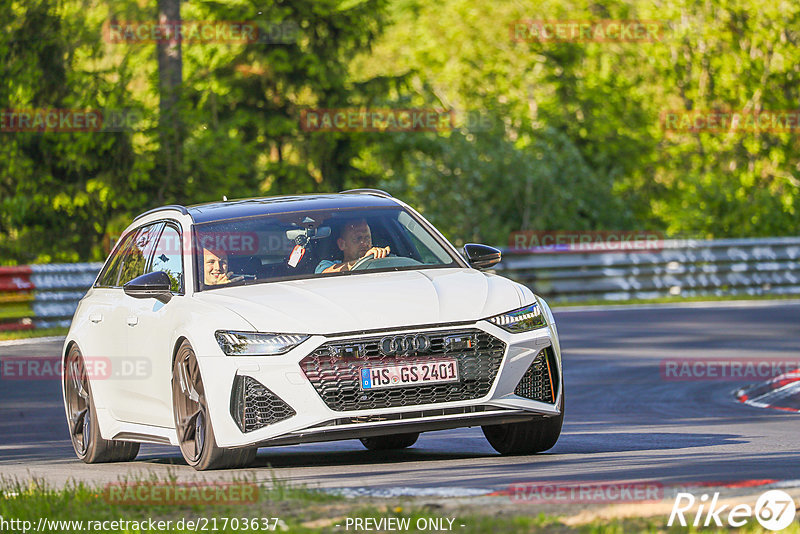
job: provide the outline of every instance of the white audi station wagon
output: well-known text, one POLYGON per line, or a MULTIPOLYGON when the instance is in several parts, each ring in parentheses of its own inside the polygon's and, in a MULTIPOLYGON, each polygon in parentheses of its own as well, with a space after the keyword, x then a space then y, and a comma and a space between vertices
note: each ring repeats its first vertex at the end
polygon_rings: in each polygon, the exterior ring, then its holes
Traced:
POLYGON ((551 449, 560 435, 564 409, 562 364, 556 325, 548 305, 526 287, 486 270, 501 261, 499 249, 468 243, 461 253, 415 210, 383 191, 364 189, 339 193, 247 199, 190 206, 166 206, 143 213, 124 231, 89 291, 79 303, 63 348, 64 367, 63 394, 71 439, 77 456, 86 463, 129 461, 137 456, 140 442, 178 446, 186 462, 197 470, 242 467, 252 462, 259 447, 359 438, 367 449, 397 449, 413 446, 421 432, 480 426, 492 447, 502 454, 528 454, 551 449))

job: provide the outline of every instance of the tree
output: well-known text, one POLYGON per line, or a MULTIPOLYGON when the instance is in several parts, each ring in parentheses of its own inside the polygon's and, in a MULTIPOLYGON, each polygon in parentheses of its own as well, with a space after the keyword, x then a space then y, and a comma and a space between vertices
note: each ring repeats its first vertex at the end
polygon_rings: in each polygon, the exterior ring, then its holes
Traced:
MULTIPOLYGON (((70 261, 101 257, 102 239, 113 213, 130 193, 128 184, 140 174, 129 132, 20 132, 8 130, 1 134, 0 153, 0 256, 3 262, 70 261)), ((99 25, 88 21, 80 7, 47 0, 35 0, 30 2, 5 4, 1 7, 4 30, 0 36, 0 46, 5 60, 0 68, 0 110, 56 109, 89 110, 118 107, 119 103, 130 102, 124 85, 128 75, 127 66, 113 70, 121 83, 112 83, 102 67, 83 68, 102 56, 99 25)))
POLYGON ((159 124, 161 165, 163 176, 156 199, 163 204, 167 187, 174 191, 180 191, 183 184, 182 169, 182 120, 180 112, 182 77, 182 68, 181 25, 180 0, 158 0, 158 24, 177 29, 170 39, 162 39, 157 42, 160 108, 159 124))

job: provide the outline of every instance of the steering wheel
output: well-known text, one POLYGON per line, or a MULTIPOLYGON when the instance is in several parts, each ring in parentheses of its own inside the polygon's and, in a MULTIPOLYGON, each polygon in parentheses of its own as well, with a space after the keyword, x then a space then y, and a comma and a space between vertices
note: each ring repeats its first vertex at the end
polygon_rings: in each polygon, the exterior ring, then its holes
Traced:
POLYGON ((375 253, 371 252, 358 260, 349 270, 351 271, 360 269, 363 265, 370 261, 374 260, 375 253))
POLYGON ((369 254, 363 258, 359 259, 350 270, 363 270, 413 266, 422 265, 419 261, 407 257, 392 255, 377 259, 373 257, 373 254, 369 254))
POLYGON ((234 284, 240 282, 244 282, 253 280, 257 279, 255 275, 247 274, 239 274, 241 275, 232 276, 226 285, 234 284))

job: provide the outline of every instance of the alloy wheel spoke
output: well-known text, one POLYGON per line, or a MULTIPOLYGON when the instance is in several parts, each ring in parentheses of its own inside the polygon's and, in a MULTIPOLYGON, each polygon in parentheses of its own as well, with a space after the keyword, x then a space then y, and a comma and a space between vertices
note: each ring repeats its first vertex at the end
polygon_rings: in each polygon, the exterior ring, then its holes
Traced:
MULTIPOLYGON (((88 381, 86 381, 86 382, 82 380, 80 386, 81 386, 78 391, 79 396, 84 399, 88 402, 89 400, 88 385, 88 381)), ((84 376, 84 380, 86 380, 85 374, 84 376)))
POLYGON ((70 373, 74 388, 79 397, 87 400, 89 399, 89 395, 84 385, 84 380, 85 376, 79 361, 73 360, 70 365, 70 373))
POLYGON ((84 408, 84 409, 80 411, 71 418, 71 432, 73 436, 76 436, 83 431, 84 423, 85 418, 88 412, 88 408, 84 408))
POLYGON ((202 394, 203 390, 202 381, 200 377, 199 366, 197 362, 196 358, 192 358, 189 363, 190 368, 189 370, 190 382, 194 391, 194 393, 198 399, 192 399, 199 403, 199 398, 202 394))
POLYGON ((199 407, 195 412, 188 416, 183 418, 180 423, 180 441, 183 442, 194 441, 195 437, 193 433, 195 432, 195 422, 202 410, 199 407))
POLYGON ((194 453, 194 457, 197 458, 200 456, 204 448, 205 438, 205 425, 204 414, 198 412, 198 415, 195 421, 194 453))
POLYGON ((84 451, 86 451, 90 445, 92 432, 91 431, 91 412, 89 412, 87 407, 87 411, 83 419, 82 445, 84 451))
POLYGON ((194 381, 190 379, 190 371, 189 373, 187 362, 184 362, 178 366, 180 388, 182 393, 193 402, 198 403, 200 398, 200 397, 195 387, 194 381))

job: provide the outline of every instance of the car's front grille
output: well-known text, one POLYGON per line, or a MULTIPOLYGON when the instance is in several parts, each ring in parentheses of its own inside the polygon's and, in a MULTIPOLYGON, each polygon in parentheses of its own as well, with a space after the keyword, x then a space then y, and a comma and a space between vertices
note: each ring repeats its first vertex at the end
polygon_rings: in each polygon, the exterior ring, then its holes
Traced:
POLYGON ((532 363, 514 390, 514 394, 529 399, 549 403, 554 403, 555 394, 557 390, 558 383, 552 349, 549 347, 539 352, 532 363))
POLYGON ((477 329, 463 329, 451 331, 419 332, 412 334, 401 334, 391 333, 363 338, 329 342, 324 344, 300 362, 302 370, 324 402, 334 411, 366 410, 381 408, 419 405, 478 399, 488 394, 496 376, 506 348, 505 343, 491 335, 477 329), (424 385, 417 385, 361 390, 360 370, 365 367, 381 367, 430 361, 437 361, 444 359, 457 360, 459 382, 424 385), (388 339, 408 338, 419 334, 429 341, 429 345, 424 342, 422 350, 408 349, 406 355, 387 355, 380 345, 388 339))
POLYGON ((237 375, 234 380, 231 402, 231 414, 242 432, 247 433, 284 420, 296 415, 295 410, 261 383, 251 377, 237 375))

